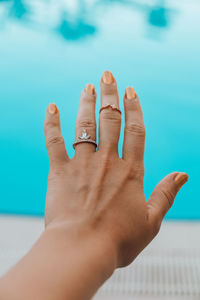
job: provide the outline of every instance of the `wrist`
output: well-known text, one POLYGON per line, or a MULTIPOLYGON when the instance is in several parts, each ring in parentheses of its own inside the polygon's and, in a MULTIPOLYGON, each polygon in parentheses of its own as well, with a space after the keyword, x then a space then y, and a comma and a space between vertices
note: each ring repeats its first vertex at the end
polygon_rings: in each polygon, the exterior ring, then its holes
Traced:
POLYGON ((95 286, 94 280, 96 283, 96 289, 98 289, 112 274, 116 268, 117 264, 117 252, 110 238, 103 234, 95 230, 91 229, 86 226, 70 225, 59 225, 50 227, 45 230, 44 235, 49 237, 55 243, 61 246, 58 248, 62 249, 58 254, 63 262, 68 261, 69 257, 75 257, 76 261, 76 265, 80 266, 78 271, 83 272, 84 276, 87 272, 88 277, 88 281, 91 281, 91 286, 95 286))
POLYGON ((21 293, 27 299, 67 299, 76 299, 87 300, 91 298, 102 284, 111 276, 116 266, 116 260, 112 245, 105 236, 100 236, 98 233, 94 234, 89 230, 75 226, 49 226, 44 232, 28 254, 9 272, 3 278, 0 283, 4 289, 1 289, 1 293, 0 297, 8 299, 19 299, 17 295, 21 293), (11 280, 14 289, 8 288, 11 280))

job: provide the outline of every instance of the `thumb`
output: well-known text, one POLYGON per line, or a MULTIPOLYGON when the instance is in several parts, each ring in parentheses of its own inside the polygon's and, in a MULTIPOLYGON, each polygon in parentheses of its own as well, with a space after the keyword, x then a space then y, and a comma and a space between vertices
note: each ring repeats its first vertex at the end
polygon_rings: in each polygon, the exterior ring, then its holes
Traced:
POLYGON ((185 173, 181 172, 175 172, 170 174, 160 181, 153 191, 147 203, 148 208, 149 212, 149 219, 155 227, 155 231, 159 231, 160 226, 163 219, 166 214, 171 207, 175 199, 177 193, 181 188, 187 181, 189 176, 185 173))

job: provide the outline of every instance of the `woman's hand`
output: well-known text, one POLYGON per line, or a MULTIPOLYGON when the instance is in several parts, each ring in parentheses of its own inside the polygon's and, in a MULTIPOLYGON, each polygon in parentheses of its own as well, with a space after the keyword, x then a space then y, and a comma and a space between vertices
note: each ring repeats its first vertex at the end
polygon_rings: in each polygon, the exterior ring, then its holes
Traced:
MULTIPOLYGON (((105 71, 101 80, 101 110, 99 118, 99 143, 97 151, 94 143, 83 142, 75 144, 75 155, 72 159, 68 157, 60 127, 60 114, 55 104, 50 104, 46 112, 45 125, 45 131, 46 145, 49 153, 50 167, 46 204, 45 222, 47 228, 70 228, 73 235, 78 237, 89 236, 96 241, 102 241, 101 247, 104 247, 103 240, 108 245, 114 259, 115 267, 122 267, 130 263, 155 236, 158 232, 164 216, 172 205, 177 192, 188 179, 187 174, 175 172, 167 176, 157 185, 148 201, 145 200, 143 180, 144 174, 144 156, 145 130, 141 106, 137 95, 132 87, 126 89, 124 97, 125 121, 123 152, 122 159, 118 154, 118 143, 121 125, 121 114, 119 110, 119 100, 116 82, 111 72, 105 71)), ((82 93, 75 131, 75 141, 79 140, 83 132, 96 142, 96 124, 95 113, 96 93, 93 85, 89 84, 82 93)))
POLYGON ((120 133, 121 119, 116 81, 110 72, 104 72, 101 82, 101 108, 99 124, 99 145, 96 151, 96 129, 95 110, 96 94, 93 85, 87 85, 81 96, 80 107, 76 124, 75 137, 75 155, 72 159, 68 157, 61 132, 59 112, 55 104, 50 104, 46 112, 45 125, 45 134, 50 163, 45 218, 46 229, 28 254, 0 280, 0 299, 17 300, 25 299, 34 300, 66 300, 89 300, 97 290, 112 274, 116 267, 125 266, 131 262, 154 237, 158 232, 164 216, 172 205, 177 192, 188 179, 187 174, 175 172, 164 178, 154 190, 147 203, 145 199, 143 186, 144 166, 143 158, 144 154, 145 129, 139 100, 133 88, 127 88, 124 96, 125 122, 123 157, 119 159, 118 152, 118 142, 120 133))

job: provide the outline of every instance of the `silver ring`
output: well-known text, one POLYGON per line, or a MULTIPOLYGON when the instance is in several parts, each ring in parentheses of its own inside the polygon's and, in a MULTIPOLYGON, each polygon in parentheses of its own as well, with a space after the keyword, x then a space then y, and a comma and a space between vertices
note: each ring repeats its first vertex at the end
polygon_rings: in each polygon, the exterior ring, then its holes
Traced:
POLYGON ((90 139, 91 136, 86 133, 88 132, 84 129, 82 132, 82 135, 78 137, 78 139, 73 143, 73 147, 75 150, 75 146, 81 143, 88 142, 86 143, 91 143, 95 145, 97 148, 97 144, 94 140, 90 139))
POLYGON ((105 104, 105 105, 101 107, 99 113, 101 113, 101 111, 109 107, 111 107, 113 111, 114 110, 118 111, 121 115, 121 110, 114 104, 105 104))

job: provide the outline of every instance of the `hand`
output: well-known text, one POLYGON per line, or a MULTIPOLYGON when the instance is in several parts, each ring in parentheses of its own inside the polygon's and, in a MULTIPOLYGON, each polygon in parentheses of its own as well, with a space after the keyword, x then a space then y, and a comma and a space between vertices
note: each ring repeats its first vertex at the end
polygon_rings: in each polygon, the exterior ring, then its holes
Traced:
POLYGON ((90 140, 96 141, 96 131, 95 110, 96 94, 93 85, 87 85, 81 96, 80 107, 76 124, 75 137, 75 155, 72 159, 68 157, 61 132, 59 112, 55 104, 50 104, 46 113, 45 124, 45 135, 50 164, 45 216, 46 229, 30 251, 6 274, 0 280, 0 298, 16 300, 23 299, 38 299, 55 300, 59 299, 90 300, 97 290, 112 274, 116 267, 125 266, 131 262, 154 237, 158 233, 163 217, 171 206, 178 191, 188 178, 187 174, 175 172, 164 178, 154 190, 147 203, 145 199, 143 186, 144 166, 143 156, 144 152, 145 129, 139 100, 133 88, 127 88, 124 96, 125 122, 123 157, 119 159, 118 152, 118 141, 120 133, 121 119, 116 81, 110 72, 104 72, 101 82, 101 107, 99 127, 99 143, 97 151, 94 143, 84 142, 80 143, 79 137, 84 133, 90 136, 90 140))
MULTIPOLYGON (((117 267, 127 266, 155 236, 158 232, 164 216, 172 205, 177 192, 188 179, 187 174, 175 172, 167 176, 157 185, 148 201, 145 200, 143 181, 144 173, 144 154, 145 130, 141 106, 137 95, 132 87, 127 88, 124 96, 125 122, 123 153, 122 159, 118 154, 118 143, 121 125, 121 116, 120 111, 114 108, 119 108, 119 100, 116 81, 113 77, 111 72, 106 71, 103 75, 101 82, 101 104, 102 110, 99 117, 99 143, 97 151, 94 144, 85 142, 77 144, 75 148, 75 155, 72 159, 68 157, 60 127, 60 113, 55 104, 50 104, 46 112, 45 125, 45 135, 50 164, 46 205, 45 219, 46 227, 56 227, 71 228, 75 235, 87 234, 95 237, 109 244, 117 267)), ((85 129, 91 140, 96 140, 96 124, 95 113, 96 93, 93 85, 88 84, 82 93, 75 131, 75 141, 85 129)))

